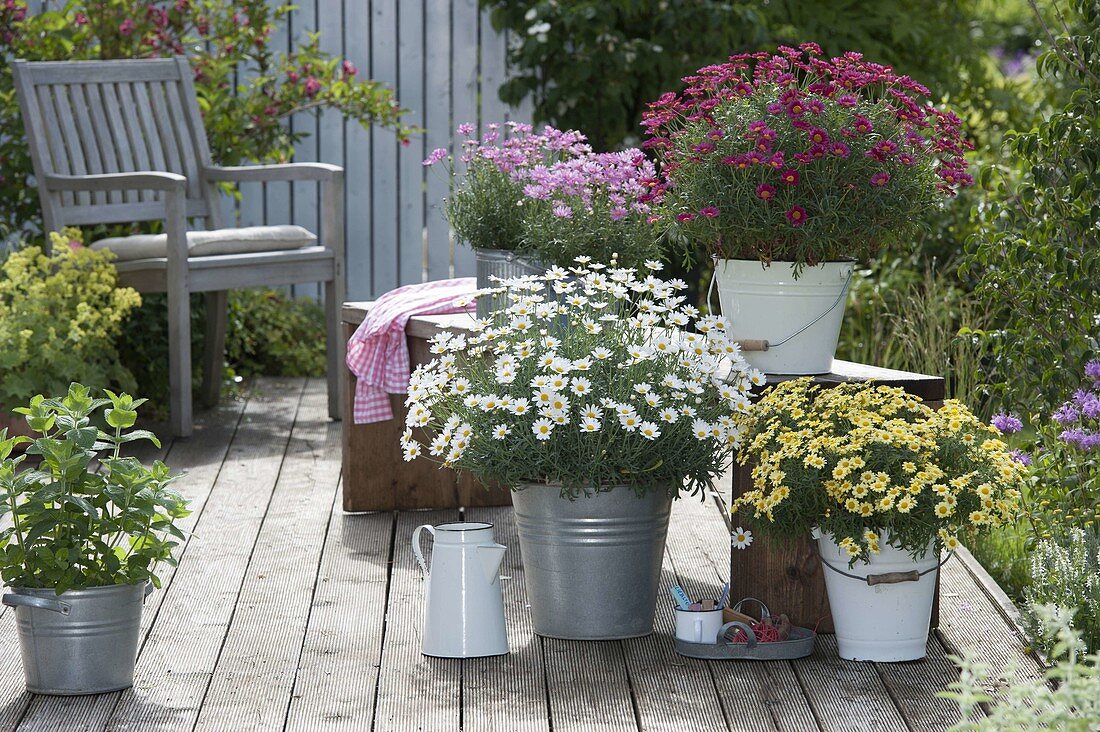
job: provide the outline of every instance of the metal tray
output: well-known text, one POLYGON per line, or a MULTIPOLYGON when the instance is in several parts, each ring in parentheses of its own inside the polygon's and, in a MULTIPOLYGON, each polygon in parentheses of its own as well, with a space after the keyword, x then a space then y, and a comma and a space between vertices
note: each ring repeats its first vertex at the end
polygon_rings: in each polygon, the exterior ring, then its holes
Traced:
POLYGON ((696 643, 675 639, 674 644, 676 652, 685 656, 710 660, 787 660, 805 657, 813 653, 816 634, 812 630, 792 625, 789 640, 765 643, 755 643, 755 636, 749 628, 750 643, 731 643, 723 639, 726 630, 736 626, 745 631, 746 625, 739 623, 727 623, 717 635, 723 641, 714 643, 696 643))

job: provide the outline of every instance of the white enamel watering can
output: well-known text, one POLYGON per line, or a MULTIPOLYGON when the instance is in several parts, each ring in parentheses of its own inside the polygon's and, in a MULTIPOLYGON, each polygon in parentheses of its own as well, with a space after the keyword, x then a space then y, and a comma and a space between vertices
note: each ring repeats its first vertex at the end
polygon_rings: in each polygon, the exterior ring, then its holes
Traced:
POLYGON ((417 527, 412 534, 413 552, 427 580, 421 652, 432 657, 467 658, 500 655, 509 653, 499 571, 506 548, 494 541, 493 524, 476 522, 453 522, 436 526, 424 525, 417 527), (420 534, 426 529, 434 538, 430 571, 420 548, 420 534))

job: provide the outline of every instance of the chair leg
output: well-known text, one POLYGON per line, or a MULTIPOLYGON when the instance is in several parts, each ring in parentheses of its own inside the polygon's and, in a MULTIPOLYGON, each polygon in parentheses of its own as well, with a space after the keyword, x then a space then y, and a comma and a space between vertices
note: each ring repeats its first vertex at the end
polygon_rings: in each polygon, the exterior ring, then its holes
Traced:
POLYGON ((203 383, 201 395, 203 406, 212 407, 218 403, 221 392, 227 322, 227 291, 214 291, 206 293, 206 321, 205 326, 203 383))
POLYGON ((343 288, 335 280, 324 283, 324 303, 326 323, 326 353, 328 404, 330 417, 335 420, 341 419, 342 409, 341 389, 343 388, 343 373, 346 368, 344 355, 346 346, 341 336, 340 315, 343 302, 343 288))
POLYGON ((170 426, 174 435, 178 437, 189 437, 192 433, 192 380, 189 294, 185 288, 168 288, 169 347, 170 426))

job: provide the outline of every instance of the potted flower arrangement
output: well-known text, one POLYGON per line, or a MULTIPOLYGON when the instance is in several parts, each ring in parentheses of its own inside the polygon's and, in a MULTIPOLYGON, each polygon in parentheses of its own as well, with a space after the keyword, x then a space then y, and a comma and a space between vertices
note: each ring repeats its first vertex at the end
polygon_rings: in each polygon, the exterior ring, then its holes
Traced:
POLYGON ((0 428, 7 428, 10 434, 32 435, 23 419, 11 414, 12 408, 26 403, 34 394, 63 392, 73 380, 127 390, 133 388, 133 377, 120 361, 115 341, 130 313, 142 300, 134 289, 117 287, 117 274, 111 262, 113 255, 105 251, 95 251, 82 247, 79 230, 70 228, 50 234, 52 251, 49 255, 33 245, 13 252, 0 264, 0 362, 0 428))
POLYGON ((841 657, 854 660, 898 661, 924 657, 941 550, 956 549, 963 529, 983 530, 1016 520, 1026 468, 1010 453, 996 428, 986 425, 953 399, 936 411, 898 388, 848 382, 826 390, 805 378, 784 382, 772 388, 738 424, 743 431, 742 465, 751 461, 754 488, 733 500, 732 511, 750 510, 766 531, 786 538, 814 535, 825 567, 825 579, 841 657))
POLYGON ((175 564, 171 551, 184 536, 174 522, 188 514, 185 500, 171 488, 168 468, 157 460, 150 467, 120 453, 123 445, 139 440, 158 441, 148 431, 132 430, 140 400, 106 391, 106 399, 93 399, 87 387, 73 383, 65 396, 48 400, 36 395, 20 412, 36 439, 0 433, 0 518, 11 517, 11 526, 0 532, 0 577, 10 590, 1 600, 15 610, 27 688, 32 693, 71 695, 101 693, 131 687, 138 646, 143 598, 161 583, 155 573, 158 563, 175 564), (36 466, 21 465, 30 455, 39 460, 36 466), (26 453, 13 457, 15 447, 26 444, 26 453), (108 430, 97 429, 92 420, 103 419, 108 430))
POLYGON ((413 372, 408 391, 409 418, 402 442, 407 460, 423 456, 512 488, 535 631, 544 636, 579 639, 606 639, 640 636, 652 631, 657 586, 672 499, 682 490, 701 491, 728 463, 739 438, 733 418, 750 407, 748 393, 764 376, 747 365, 728 336, 726 321, 684 304, 683 281, 663 281, 653 274, 591 262, 581 256, 578 266, 500 282, 511 303, 488 321, 478 321, 470 334, 441 334, 432 346, 437 358, 413 372))
MULTIPOLYGON (((465 139, 460 159, 465 165, 465 178, 455 183, 455 169, 445 150, 437 149, 424 161, 427 166, 447 162, 453 190, 444 207, 447 218, 458 237, 476 250, 478 288, 490 288, 490 278, 542 273, 550 266, 570 267, 578 254, 606 264, 615 253, 621 266, 637 266, 658 255, 657 236, 649 211, 659 192, 654 165, 637 148, 615 153, 594 153, 580 132, 559 130, 548 126, 536 134, 528 124, 508 123, 507 136, 502 138, 500 125, 491 124, 482 139, 465 139)), ((479 313, 483 318, 500 299, 479 299, 479 313)), ((474 126, 467 124, 457 128, 461 135, 471 135, 474 126)))
POLYGON ((770 349, 746 355, 751 364, 770 373, 807 374, 829 372, 843 314, 843 300, 855 259, 865 259, 883 247, 906 239, 940 200, 972 182, 963 154, 970 146, 960 135, 960 119, 931 105, 926 87, 854 52, 826 60, 817 44, 807 43, 796 49, 781 46, 778 54, 738 54, 686 77, 687 88, 680 94, 667 93, 650 105, 643 122, 648 137, 645 146, 659 152, 667 182, 663 213, 690 259, 702 252, 712 256, 722 310, 734 321, 734 338, 767 339, 770 349))

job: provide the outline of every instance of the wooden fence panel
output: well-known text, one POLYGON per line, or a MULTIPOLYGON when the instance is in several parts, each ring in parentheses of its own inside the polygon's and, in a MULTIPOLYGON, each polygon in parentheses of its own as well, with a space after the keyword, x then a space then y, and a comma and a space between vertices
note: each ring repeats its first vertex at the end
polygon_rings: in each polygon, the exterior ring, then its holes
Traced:
MULTIPOLYGON (((401 104, 409 110, 406 122, 426 129, 406 146, 399 145, 391 131, 367 130, 331 111, 296 115, 290 122, 293 131, 308 133, 296 146, 296 161, 320 160, 343 165, 346 170, 346 269, 348 299, 371 299, 398 285, 475 273, 473 250, 455 240, 442 213, 450 182, 440 169, 425 169, 420 162, 436 147, 461 156, 463 139, 454 129, 463 122, 473 123, 476 134, 485 134, 488 123, 530 119, 530 105, 510 108, 499 100, 498 87, 507 78, 506 37, 493 30, 488 12, 479 10, 477 0, 302 0, 271 40, 276 53, 289 52, 311 32, 320 31, 321 50, 349 59, 357 68, 360 78, 372 78, 394 89, 401 104)), ((223 200, 225 226, 295 223, 315 231, 318 225, 318 196, 313 183, 241 184, 241 201, 223 200)), ((31 13, 60 7, 60 0, 28 0, 31 13)), ((294 295, 319 297, 316 285, 293 287, 294 295)), ((248 84, 250 73, 242 69, 237 83, 248 84)), ((284 0, 266 0, 271 7, 280 6, 284 0)))

